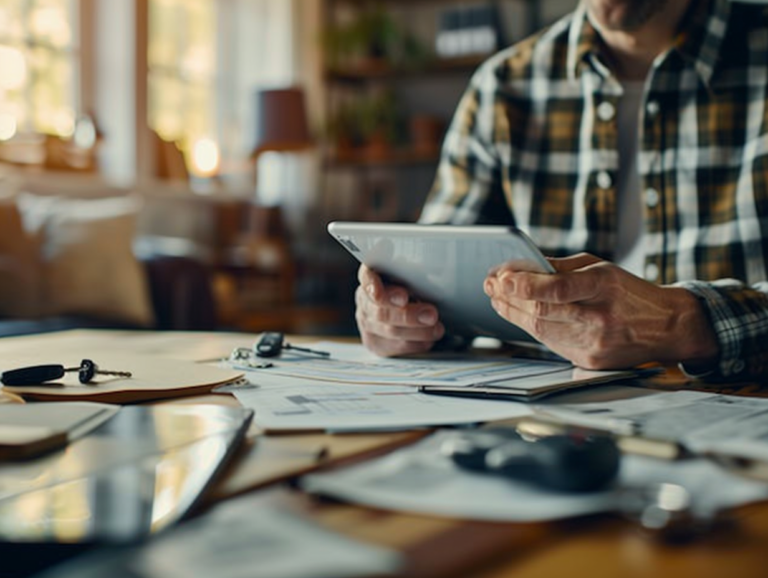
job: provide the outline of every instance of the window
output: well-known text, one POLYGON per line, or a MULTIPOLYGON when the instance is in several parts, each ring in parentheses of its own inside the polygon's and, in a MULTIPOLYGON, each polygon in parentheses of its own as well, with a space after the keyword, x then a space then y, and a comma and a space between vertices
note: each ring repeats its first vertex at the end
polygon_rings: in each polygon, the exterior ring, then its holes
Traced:
POLYGON ((19 133, 37 132, 67 137, 73 134, 78 107, 79 56, 78 27, 78 0, 3 0, 0 6, 0 103, 0 140, 7 140, 19 133))
POLYGON ((149 7, 148 86, 148 124, 163 140, 177 142, 186 155, 191 169, 199 173, 215 172, 218 162, 216 115, 217 59, 217 17, 216 2, 212 0, 150 0, 149 7))
POLYGON ((177 142, 185 154, 190 171, 194 174, 237 171, 247 157, 253 144, 253 108, 256 89, 262 86, 286 86, 292 82, 294 67, 293 3, 286 0, 149 0, 148 91, 148 125, 164 140, 177 142))

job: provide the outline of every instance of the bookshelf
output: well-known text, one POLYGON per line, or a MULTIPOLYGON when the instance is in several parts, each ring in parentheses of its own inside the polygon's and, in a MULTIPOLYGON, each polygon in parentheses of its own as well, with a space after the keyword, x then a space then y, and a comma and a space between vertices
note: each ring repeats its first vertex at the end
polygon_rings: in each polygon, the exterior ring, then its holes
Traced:
POLYGON ((327 130, 323 166, 326 174, 344 174, 357 190, 356 212, 348 211, 343 217, 364 220, 410 221, 414 219, 432 183, 444 132, 472 73, 491 54, 542 27, 542 0, 326 0, 323 6, 323 51, 327 130), (493 21, 494 43, 489 51, 439 54, 438 36, 446 32, 441 28, 452 12, 485 9, 497 16, 493 21))

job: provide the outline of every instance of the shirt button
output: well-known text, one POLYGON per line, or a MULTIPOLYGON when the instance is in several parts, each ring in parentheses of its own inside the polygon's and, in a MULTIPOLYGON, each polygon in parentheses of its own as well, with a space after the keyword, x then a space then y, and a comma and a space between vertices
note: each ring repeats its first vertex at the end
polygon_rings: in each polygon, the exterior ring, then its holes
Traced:
POLYGON ((609 121, 614 118, 616 112, 616 108, 611 102, 607 101, 603 101, 598 105, 597 110, 597 115, 600 120, 605 121, 609 121))
POLYGON ((658 266, 654 263, 648 263, 645 267, 644 276, 647 281, 653 282, 657 281, 659 274, 659 270, 658 266))
POLYGON ((604 189, 609 189, 612 185, 613 181, 610 175, 607 171, 599 171, 596 176, 596 181, 599 188, 604 189))
POLYGON ((650 100, 646 105, 646 112, 648 117, 652 119, 659 113, 660 109, 660 105, 658 101, 654 100, 650 100))
POLYGON ((660 200, 660 196, 657 190, 653 188, 647 188, 645 191, 645 203, 649 208, 653 208, 657 206, 660 200))

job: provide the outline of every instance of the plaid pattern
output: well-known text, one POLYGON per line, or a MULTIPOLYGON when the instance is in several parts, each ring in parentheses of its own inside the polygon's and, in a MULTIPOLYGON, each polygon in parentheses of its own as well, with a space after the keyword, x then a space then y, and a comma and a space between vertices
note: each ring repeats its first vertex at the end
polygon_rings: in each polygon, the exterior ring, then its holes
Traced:
MULTIPOLYGON (((644 204, 645 279, 662 284, 676 283, 696 293, 706 306, 721 346, 720 377, 752 377, 768 374, 768 45, 768 7, 733 3, 726 0, 694 0, 673 48, 656 60, 646 83, 641 116, 638 167, 644 204)), ((446 138, 436 180, 419 221, 426 223, 512 223, 527 231, 547 255, 561 256, 586 251, 610 260, 617 240, 616 189, 618 162, 616 108, 623 92, 599 36, 587 18, 583 4, 571 14, 540 33, 492 57, 476 72, 460 103, 446 138)))

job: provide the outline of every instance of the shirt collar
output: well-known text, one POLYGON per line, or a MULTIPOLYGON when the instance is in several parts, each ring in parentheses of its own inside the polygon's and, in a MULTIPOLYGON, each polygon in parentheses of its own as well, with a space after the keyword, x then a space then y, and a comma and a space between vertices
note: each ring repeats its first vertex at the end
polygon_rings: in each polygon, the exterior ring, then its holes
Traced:
MULTIPOLYGON (((709 86, 716 66, 725 34, 730 13, 730 2, 726 0, 694 0, 690 10, 684 17, 680 32, 673 47, 682 57, 691 62, 704 83, 709 86)), ((607 65, 606 48, 598 32, 588 18, 585 3, 581 1, 573 15, 569 29, 567 71, 569 79, 574 80, 580 75, 586 65, 596 68, 604 77, 611 73, 607 65)))

